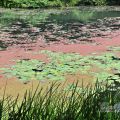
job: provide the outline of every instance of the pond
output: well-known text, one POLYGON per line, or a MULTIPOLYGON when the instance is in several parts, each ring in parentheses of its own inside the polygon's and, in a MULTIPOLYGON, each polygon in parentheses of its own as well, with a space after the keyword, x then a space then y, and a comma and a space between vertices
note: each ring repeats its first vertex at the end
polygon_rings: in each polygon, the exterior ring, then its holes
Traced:
MULTIPOLYGON (((91 83, 97 79, 103 81, 109 80, 109 84, 113 82, 113 80, 120 79, 120 65, 119 56, 116 56, 116 53, 119 53, 120 49, 119 35, 120 25, 120 9, 111 7, 105 8, 80 7, 80 8, 53 9, 43 10, 38 9, 34 10, 12 9, 0 9, 0 62, 1 80, 8 79, 1 76, 9 77, 14 77, 15 80, 10 84, 14 85, 15 84, 19 85, 19 81, 15 82, 16 79, 22 81, 29 86, 30 79, 42 81, 44 85, 48 82, 53 80, 56 81, 63 81, 67 80, 68 85, 75 80, 79 80, 81 83, 84 78, 85 84, 91 83), (112 39, 111 33, 115 33, 116 37, 112 39), (102 52, 103 54, 98 54, 102 52)), ((21 85, 25 87, 22 83, 19 88, 21 89, 21 85)), ((13 80, 10 79, 9 83, 13 80)))
MULTIPOLYGON (((36 38, 36 37, 40 35, 44 37, 44 42, 47 43, 59 41, 62 39, 68 40, 71 44, 72 41, 73 43, 80 41, 75 39, 83 39, 83 37, 88 38, 93 37, 93 35, 91 35, 90 31, 83 31, 83 28, 87 26, 84 25, 89 25, 94 24, 91 29, 96 28, 95 27, 97 23, 97 27, 100 27, 99 23, 102 26, 108 27, 110 22, 108 18, 115 17, 120 17, 120 12, 119 8, 111 8, 113 7, 107 8, 99 8, 85 7, 81 7, 79 8, 75 8, 59 9, 41 10, 39 9, 35 10, 31 10, 11 9, 13 10, 6 9, 8 10, 1 9, 0 14, 0 24, 1 28, 0 33, 5 32, 6 34, 10 34, 9 36, 5 36, 12 40, 10 40, 6 42, 4 40, 4 45, 1 39, 0 40, 2 44, 0 44, 0 48, 5 48, 5 46, 7 46, 17 44, 23 44, 23 43, 26 39, 29 39, 29 42, 35 42, 36 38), (25 40, 21 43, 21 41, 20 43, 21 38, 25 40)), ((3 34, 2 36, 1 34, 2 38, 3 40, 3 34)))
MULTIPOLYGON (((61 24, 72 23, 78 22, 82 23, 93 22, 97 20, 98 19, 102 19, 108 17, 120 17, 120 10, 118 9, 113 9, 109 8, 105 9, 97 8, 98 9, 85 7, 79 7, 81 8, 77 8, 59 9, 41 10, 37 9, 37 10, 5 10, 1 10, 0 15, 0 24, 4 24, 2 25, 8 24, 12 24, 17 21, 24 21, 25 23, 29 23, 33 25, 38 25, 36 24, 44 23, 46 24, 51 22, 52 23, 61 24)), ((40 25, 39 27, 41 27, 40 25)))

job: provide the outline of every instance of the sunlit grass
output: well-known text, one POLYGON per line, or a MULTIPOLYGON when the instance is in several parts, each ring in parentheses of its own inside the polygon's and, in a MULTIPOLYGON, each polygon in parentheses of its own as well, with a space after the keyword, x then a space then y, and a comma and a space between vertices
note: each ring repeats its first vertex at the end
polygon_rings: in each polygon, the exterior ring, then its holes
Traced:
POLYGON ((36 92, 30 91, 26 92, 21 103, 18 98, 18 97, 14 100, 9 97, 1 99, 0 104, 0 119, 3 120, 102 120, 119 120, 120 118, 120 114, 114 109, 110 110, 111 106, 114 107, 116 100, 118 104, 120 100, 120 99, 114 96, 120 92, 118 89, 116 92, 109 91, 108 86, 103 86, 97 83, 94 87, 90 86, 86 88, 81 87, 81 89, 76 89, 79 88, 78 83, 74 83, 74 88, 65 90, 63 86, 61 90, 60 84, 54 83, 49 87, 50 88, 45 90, 41 89, 43 88, 39 89, 39 84, 38 86, 35 91, 36 92), (103 103, 109 104, 104 107, 108 107, 108 111, 107 111, 101 107, 103 103))

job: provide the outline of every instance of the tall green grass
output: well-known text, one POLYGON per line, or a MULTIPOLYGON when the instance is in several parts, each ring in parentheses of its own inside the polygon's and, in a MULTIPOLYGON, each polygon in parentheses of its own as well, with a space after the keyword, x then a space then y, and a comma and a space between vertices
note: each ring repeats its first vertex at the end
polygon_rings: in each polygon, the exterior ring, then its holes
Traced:
MULTIPOLYGON (((0 120, 118 120, 120 119, 120 115, 118 111, 115 111, 115 109, 111 109, 114 105, 117 98, 115 95, 119 93, 119 90, 115 91, 110 91, 108 85, 104 86, 97 84, 93 87, 89 86, 85 88, 84 87, 80 88, 78 85, 78 83, 74 83, 74 87, 73 87, 69 89, 63 89, 60 84, 53 83, 50 87, 44 91, 42 87, 40 90, 39 85, 34 92, 30 91, 26 92, 21 103, 18 98, 17 96, 17 98, 13 100, 12 98, 8 97, 7 98, 3 97, 4 98, 0 100, 0 120), (103 103, 108 103, 108 106, 105 106, 105 108, 101 107, 103 103), (108 107, 108 112, 104 109, 108 107)), ((117 103, 119 102, 118 100, 117 103)))

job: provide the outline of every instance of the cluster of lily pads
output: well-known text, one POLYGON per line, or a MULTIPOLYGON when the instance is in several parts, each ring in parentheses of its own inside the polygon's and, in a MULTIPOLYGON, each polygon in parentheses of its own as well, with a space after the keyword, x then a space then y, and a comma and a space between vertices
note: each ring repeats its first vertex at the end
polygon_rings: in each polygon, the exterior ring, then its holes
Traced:
POLYGON ((109 47, 108 50, 111 51, 118 51, 119 52, 120 51, 120 47, 119 46, 115 46, 113 47, 109 47))
POLYGON ((80 54, 74 53, 60 53, 48 51, 43 50, 45 51, 41 51, 40 53, 47 54, 51 62, 47 63, 37 60, 21 60, 17 61, 16 65, 15 65, 10 68, 1 68, 4 74, 9 75, 15 76, 21 80, 25 81, 28 80, 32 79, 43 80, 65 80, 65 76, 66 74, 70 74, 74 75, 76 73, 90 74, 94 76, 94 77, 98 79, 98 81, 102 81, 109 80, 109 82, 113 81, 114 80, 120 80, 120 75, 119 77, 120 69, 120 62, 119 58, 114 55, 115 54, 107 53, 102 55, 96 56, 98 55, 82 56, 80 54), (100 72, 94 72, 90 70, 94 67, 96 67, 102 71, 100 72), (113 70, 117 72, 116 73, 108 72, 113 70))

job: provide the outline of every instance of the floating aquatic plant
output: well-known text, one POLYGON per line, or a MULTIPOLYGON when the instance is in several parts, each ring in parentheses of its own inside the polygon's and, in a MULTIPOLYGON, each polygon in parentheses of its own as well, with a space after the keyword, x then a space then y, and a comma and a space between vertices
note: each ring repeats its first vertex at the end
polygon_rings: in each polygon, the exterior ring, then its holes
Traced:
POLYGON ((97 56, 81 56, 80 54, 74 53, 69 53, 63 54, 65 53, 58 53, 44 50, 40 52, 49 56, 50 61, 51 62, 47 63, 37 60, 21 60, 17 61, 16 65, 15 65, 10 68, 6 69, 7 68, 2 69, 4 72, 4 74, 10 74, 14 76, 15 76, 21 80, 25 80, 24 81, 32 79, 45 80, 65 80, 65 75, 68 74, 83 73, 88 73, 94 76, 100 81, 104 81, 107 79, 109 79, 120 78, 120 76, 107 72, 113 69, 117 69, 118 71, 116 72, 119 72, 120 70, 120 62, 118 58, 113 54, 105 54, 97 56), (101 72, 91 72, 90 69, 92 69, 93 66, 96 66, 102 70, 104 70, 101 72))
POLYGON ((114 46, 116 47, 109 47, 108 50, 111 51, 120 51, 120 47, 118 46, 114 46))

